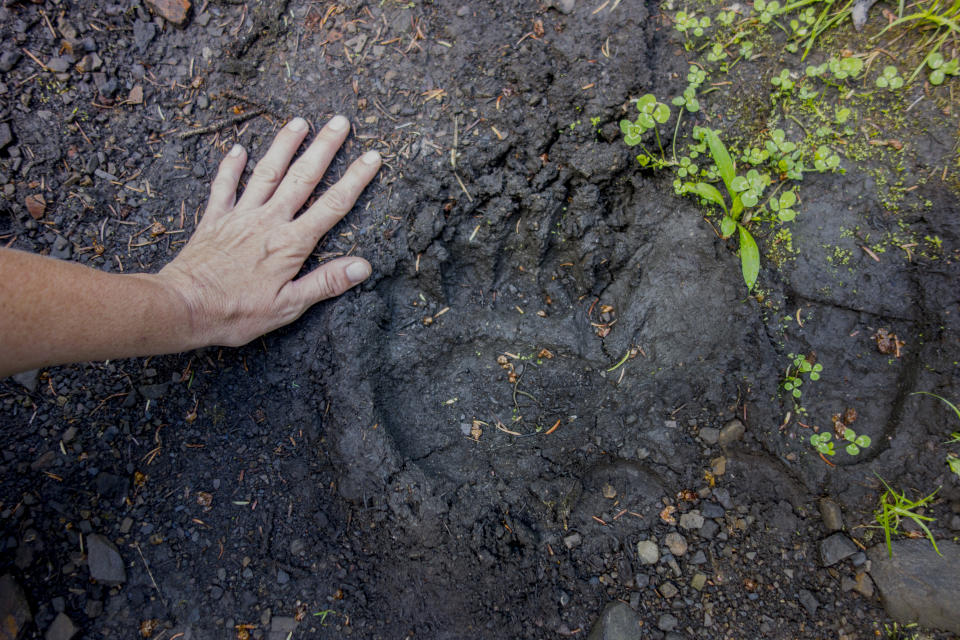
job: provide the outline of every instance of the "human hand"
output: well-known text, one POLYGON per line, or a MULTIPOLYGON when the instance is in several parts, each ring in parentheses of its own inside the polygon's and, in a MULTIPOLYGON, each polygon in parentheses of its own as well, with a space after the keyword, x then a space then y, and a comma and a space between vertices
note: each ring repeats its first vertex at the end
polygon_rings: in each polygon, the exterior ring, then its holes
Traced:
POLYGON ((235 194, 248 157, 245 150, 237 144, 222 161, 212 185, 208 206, 195 232, 178 256, 157 274, 160 281, 184 301, 191 317, 191 336, 185 348, 213 345, 240 346, 263 334, 294 321, 316 302, 338 295, 366 279, 372 271, 368 262, 360 258, 337 258, 298 279, 293 280, 318 242, 350 209, 381 166, 381 156, 372 150, 353 162, 341 179, 298 217, 294 217, 308 199, 348 134, 350 121, 339 115, 328 122, 305 152, 291 167, 290 162, 309 130, 306 121, 297 117, 282 128, 264 157, 256 165, 239 201, 235 194))

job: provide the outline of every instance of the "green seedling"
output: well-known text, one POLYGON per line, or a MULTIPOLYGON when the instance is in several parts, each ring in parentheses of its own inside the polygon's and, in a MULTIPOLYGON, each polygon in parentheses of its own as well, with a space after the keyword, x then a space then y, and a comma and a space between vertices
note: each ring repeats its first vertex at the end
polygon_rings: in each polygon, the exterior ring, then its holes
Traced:
POLYGON ((933 52, 927 56, 926 61, 927 65, 930 69, 929 79, 931 84, 935 85, 939 85, 943 83, 947 75, 955 76, 960 75, 960 61, 956 57, 946 62, 941 52, 933 52))
POLYGON ((781 4, 776 0, 772 0, 771 2, 767 2, 764 0, 755 0, 754 5, 754 10, 760 13, 759 19, 761 23, 766 24, 770 23, 781 11, 781 4))
POLYGON ((822 433, 811 435, 810 442, 817 450, 820 454, 832 456, 835 455, 834 444, 832 441, 832 434, 829 432, 824 432, 822 433))
POLYGON ((693 12, 689 13, 680 10, 674 17, 675 21, 675 29, 683 34, 692 33, 695 37, 700 37, 704 35, 704 30, 711 26, 711 20, 709 16, 704 16, 698 19, 693 12))
POLYGON ((854 456, 858 455, 862 449, 869 447, 872 442, 870 437, 864 434, 858 436, 851 428, 847 427, 844 429, 843 436, 844 439, 850 443, 844 448, 849 455, 854 456))
POLYGON ((683 182, 682 189, 683 193, 694 194, 708 202, 720 206, 724 213, 721 223, 721 235, 728 239, 736 230, 739 234, 739 243, 742 275, 749 291, 755 285, 759 272, 759 250, 753 237, 741 222, 745 207, 755 206, 763 189, 770 182, 768 177, 765 184, 756 170, 752 170, 756 176, 737 176, 734 162, 725 146, 716 132, 710 129, 696 127, 694 133, 695 137, 706 142, 730 200, 729 207, 723 195, 716 187, 708 182, 683 182))
POLYGON ((887 484, 879 475, 878 477, 886 489, 880 499, 880 506, 875 512, 875 521, 879 527, 883 529, 889 557, 892 557, 892 535, 900 533, 899 528, 902 519, 907 518, 914 522, 919 528, 923 530, 937 554, 941 555, 934 539, 926 523, 936 521, 933 517, 924 515, 918 511, 931 502, 939 490, 939 488, 927 496, 915 501, 908 499, 905 493, 898 493, 887 484))
POLYGON ((802 395, 800 388, 803 383, 803 376, 806 375, 810 381, 818 381, 823 368, 821 364, 813 362, 810 358, 802 354, 797 355, 792 353, 788 355, 792 362, 787 368, 783 385, 784 390, 788 391, 795 399, 799 399, 802 395))
MULTIPOLYGON (((946 404, 955 414, 960 421, 960 408, 948 400, 936 394, 923 391, 911 393, 911 395, 927 395, 935 398, 946 404)), ((949 469, 960 478, 960 457, 953 453, 948 453, 946 461, 949 469)), ((949 440, 943 444, 960 445, 960 432, 952 432, 949 440)))
POLYGON ((892 65, 886 65, 881 74, 876 78, 875 83, 877 87, 890 89, 892 91, 902 88, 904 84, 903 78, 898 75, 898 71, 896 67, 892 65))

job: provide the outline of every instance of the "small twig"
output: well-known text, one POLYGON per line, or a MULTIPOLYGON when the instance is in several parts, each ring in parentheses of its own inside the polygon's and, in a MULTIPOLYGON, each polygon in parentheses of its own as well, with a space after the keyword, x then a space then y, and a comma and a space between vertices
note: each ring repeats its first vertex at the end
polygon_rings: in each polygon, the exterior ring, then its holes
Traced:
POLYGON ((185 139, 199 135, 216 132, 228 127, 235 125, 263 114, 268 111, 265 107, 260 107, 251 111, 228 118, 205 126, 180 133, 178 137, 185 139))
POLYGON ((146 560, 144 556, 140 547, 139 543, 134 543, 133 547, 134 546, 137 550, 144 564, 146 570, 151 580, 154 587, 158 593, 162 603, 166 606, 168 606, 157 584, 146 560))

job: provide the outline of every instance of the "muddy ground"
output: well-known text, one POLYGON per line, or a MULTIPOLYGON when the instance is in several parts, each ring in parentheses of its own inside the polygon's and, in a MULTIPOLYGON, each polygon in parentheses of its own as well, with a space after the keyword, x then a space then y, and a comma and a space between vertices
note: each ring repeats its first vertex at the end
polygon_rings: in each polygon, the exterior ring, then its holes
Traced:
MULTIPOLYGON (((364 149, 380 150, 386 165, 354 210, 316 249, 317 261, 349 252, 371 260, 375 273, 361 288, 311 310, 297 323, 242 348, 54 368, 0 382, 0 426, 4 437, 0 495, 0 566, 20 583, 33 614, 20 637, 40 638, 63 612, 85 638, 357 637, 362 638, 584 638, 608 602, 627 602, 642 622, 643 637, 872 637, 888 620, 858 553, 825 567, 821 497, 841 505, 847 533, 864 549, 880 539, 868 525, 882 488, 875 474, 906 490, 940 493, 931 510, 937 539, 955 539, 960 485, 943 462, 951 412, 918 389, 957 399, 959 206, 950 180, 924 179, 909 196, 929 204, 892 213, 868 165, 806 178, 792 240, 798 256, 777 266, 765 258, 757 291, 747 294, 733 249, 691 198, 675 197, 669 176, 639 169, 617 126, 634 97, 682 92, 689 54, 656 2, 585 3, 489 2, 202 2, 175 28, 138 0, 115 3, 9 2, 0 9, 0 127, 9 127, 10 141, 0 140, 0 237, 5 245, 81 262, 106 271, 157 271, 191 233, 219 159, 236 140, 258 155, 284 120, 301 114, 317 126, 337 112, 350 116, 355 130, 330 173, 331 182, 364 149), (858 457, 839 455, 828 466, 808 444, 809 429, 785 417, 795 406, 780 388, 790 353, 816 354, 823 377, 803 390, 804 422, 829 426, 830 415, 855 407, 858 428, 875 442, 858 457), (853 229, 877 235, 904 230, 943 241, 940 255, 896 250, 872 257, 853 229), (116 547, 125 568, 124 581, 91 580, 86 535, 100 534, 116 547), (873 335, 884 327, 906 343, 899 357, 879 352, 873 335), (636 544, 656 541, 660 558, 645 565, 636 544), (26 197, 43 196, 42 215, 29 214, 26 197)), ((909 176, 932 175, 955 160, 955 120, 929 100, 919 104, 902 161, 909 176)), ((756 90, 745 71, 742 86, 722 87, 715 98, 730 106, 756 90)))

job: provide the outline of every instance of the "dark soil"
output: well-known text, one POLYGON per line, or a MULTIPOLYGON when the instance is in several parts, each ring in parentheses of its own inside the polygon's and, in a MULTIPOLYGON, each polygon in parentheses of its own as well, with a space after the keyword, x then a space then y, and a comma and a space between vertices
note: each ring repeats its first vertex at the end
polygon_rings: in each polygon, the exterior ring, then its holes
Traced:
MULTIPOLYGON (((401 638, 583 638, 609 601, 627 601, 644 621, 645 637, 870 637, 887 620, 876 596, 850 589, 866 556, 823 567, 819 545, 827 535, 816 504, 825 495, 842 505, 848 533, 867 547, 879 539, 869 525, 883 479, 901 488, 937 494, 935 536, 950 537, 951 511, 960 512, 960 485, 943 462, 950 410, 918 389, 958 399, 960 214, 955 191, 936 178, 917 188, 930 207, 894 217, 864 167, 806 179, 792 241, 799 256, 778 268, 765 260, 758 293, 747 296, 735 255, 691 198, 675 198, 669 178, 639 169, 617 126, 632 97, 682 92, 687 56, 655 3, 624 0, 613 11, 580 1, 568 15, 532 2, 202 2, 179 29, 152 15, 139 0, 111 5, 90 2, 6 3, 0 10, 0 120, 13 137, 0 151, 0 237, 5 245, 71 259, 108 271, 157 271, 189 237, 220 157, 236 141, 262 151, 282 121, 301 114, 316 125, 341 112, 356 125, 328 180, 365 149, 379 149, 387 164, 351 215, 317 247, 318 261, 352 251, 374 263, 371 281, 244 348, 59 367, 0 383, 0 428, 4 437, 0 497, 0 568, 21 582, 35 615, 21 637, 41 638, 61 610, 90 638, 130 638, 155 619, 154 638, 318 637, 401 638), (779 389, 790 353, 816 354, 824 376, 803 389, 804 421, 829 428, 831 415, 855 407, 857 428, 875 443, 860 455, 821 462, 797 421, 779 428, 794 405, 779 389), (903 228, 943 239, 940 260, 891 252, 874 261, 850 228, 877 235, 903 228), (90 579, 82 538, 92 532, 114 541, 126 566, 126 582, 112 587, 90 579), (690 548, 644 566, 635 544, 680 532, 690 548), (887 328, 906 343, 900 356, 881 354, 872 335, 887 328), (37 221, 26 211, 25 198, 41 193, 47 209, 37 221), (238 122, 187 138, 181 133, 230 119, 238 122), (707 517, 702 527, 680 517, 694 511, 707 517), (636 356, 610 371, 634 347, 636 356)), ((908 171, 939 174, 954 138, 923 104, 908 171)))

